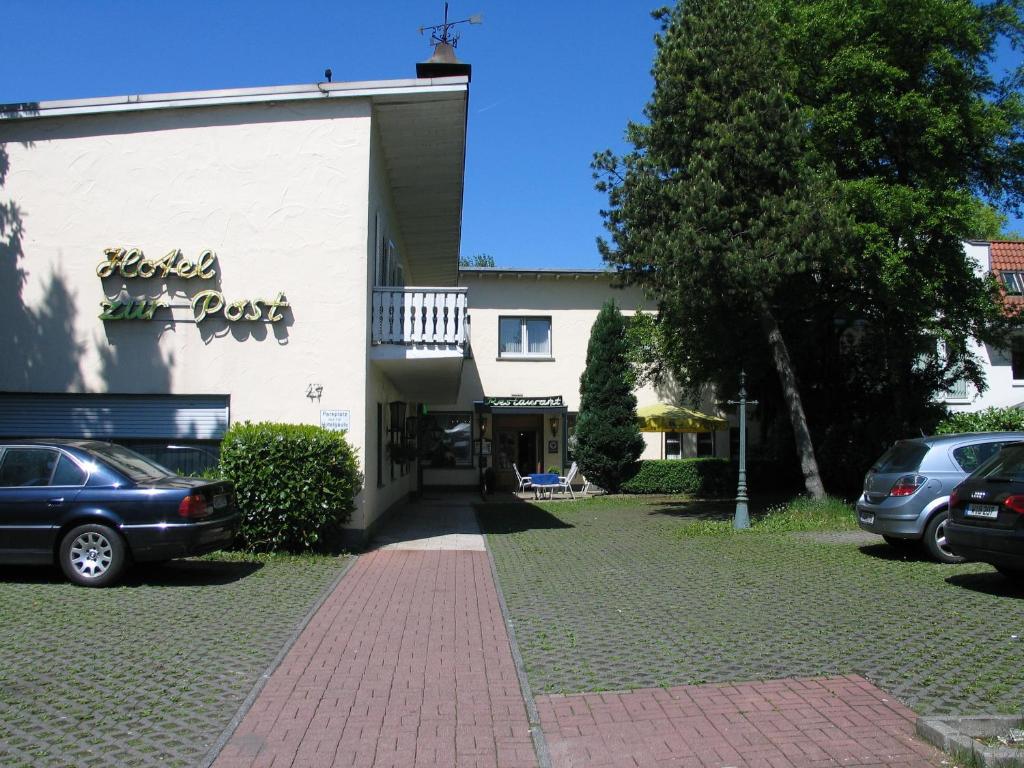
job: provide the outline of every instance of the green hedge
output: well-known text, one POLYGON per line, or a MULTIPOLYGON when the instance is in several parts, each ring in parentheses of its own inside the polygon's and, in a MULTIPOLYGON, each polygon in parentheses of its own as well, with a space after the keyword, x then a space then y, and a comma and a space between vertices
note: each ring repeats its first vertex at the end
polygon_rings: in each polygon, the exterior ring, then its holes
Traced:
POLYGON ((298 551, 328 549, 337 545, 341 527, 354 510, 354 498, 362 483, 355 452, 342 434, 307 425, 244 422, 230 428, 221 446, 221 469, 223 475, 234 483, 243 518, 240 543, 247 549, 262 551, 298 551))
POLYGON ((669 494, 682 493, 700 496, 711 496, 720 495, 726 492, 733 474, 729 461, 719 458, 692 458, 677 460, 641 460, 637 473, 622 485, 622 492, 636 494, 669 494))
POLYGON ((1002 408, 991 407, 972 413, 954 413, 939 423, 935 430, 935 434, 949 434, 967 432, 1018 431, 1024 430, 1024 410, 1014 407, 1008 407, 1002 408))

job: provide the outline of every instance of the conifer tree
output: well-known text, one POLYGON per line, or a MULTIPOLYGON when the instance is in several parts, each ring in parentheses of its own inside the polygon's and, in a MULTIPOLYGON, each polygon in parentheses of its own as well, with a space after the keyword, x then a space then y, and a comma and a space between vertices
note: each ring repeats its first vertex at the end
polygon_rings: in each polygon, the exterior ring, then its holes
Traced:
POLYGON ((676 371, 687 384, 714 380, 723 392, 733 392, 739 368, 769 368, 777 376, 809 493, 817 498, 825 495, 802 402, 799 374, 794 368, 780 318, 793 307, 816 301, 841 263, 823 259, 843 222, 831 178, 811 167, 805 158, 806 126, 788 98, 789 74, 781 61, 778 26, 760 3, 749 0, 688 0, 660 13, 663 23, 654 66, 655 89, 646 110, 648 123, 629 125, 628 137, 636 149, 620 159, 608 152, 595 158, 599 189, 608 193, 611 208, 603 213, 613 241, 600 243, 605 260, 618 267, 627 280, 645 287, 658 298, 660 319, 676 371))
POLYGON ((613 494, 629 476, 643 450, 644 442, 639 432, 636 411, 637 400, 632 390, 632 373, 628 355, 625 320, 612 299, 603 306, 594 323, 588 345, 586 366, 580 380, 581 404, 575 434, 576 446, 574 452, 581 470, 588 479, 613 494))

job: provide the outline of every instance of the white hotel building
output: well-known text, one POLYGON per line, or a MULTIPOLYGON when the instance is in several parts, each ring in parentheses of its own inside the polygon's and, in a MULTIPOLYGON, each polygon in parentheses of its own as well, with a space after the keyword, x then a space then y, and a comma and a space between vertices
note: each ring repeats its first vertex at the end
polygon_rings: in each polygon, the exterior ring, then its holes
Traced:
MULTIPOLYGON (((607 273, 583 270, 459 269, 469 78, 458 76, 61 101, 0 107, 0 403, 0 437, 93 437, 124 442, 173 464, 214 449, 230 423, 245 420, 319 424, 344 431, 358 453, 365 479, 350 526, 360 540, 389 509, 423 486, 478 485, 482 466, 496 466, 499 485, 509 485, 513 461, 525 472, 564 466, 591 324, 604 301, 613 296, 626 313, 651 307, 636 290, 612 291, 607 273), (406 461, 412 443, 430 447, 430 459, 406 461)), ((728 452, 728 432, 709 436, 649 434, 648 457, 728 452)), ((642 390, 640 405, 657 402, 657 392, 642 390)))

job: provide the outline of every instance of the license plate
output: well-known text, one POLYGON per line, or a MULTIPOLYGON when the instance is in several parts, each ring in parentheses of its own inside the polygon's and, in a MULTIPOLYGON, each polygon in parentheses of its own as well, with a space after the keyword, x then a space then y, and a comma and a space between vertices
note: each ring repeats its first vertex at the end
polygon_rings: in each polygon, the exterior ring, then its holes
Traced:
POLYGON ((213 505, 215 509, 221 509, 225 508, 228 504, 227 494, 216 494, 213 499, 213 505))
POLYGON ((873 513, 859 512, 859 518, 860 522, 867 524, 873 524, 875 517, 873 513))
POLYGON ((965 517, 981 518, 986 519, 996 519, 998 515, 998 506, 985 504, 968 504, 965 509, 965 517))

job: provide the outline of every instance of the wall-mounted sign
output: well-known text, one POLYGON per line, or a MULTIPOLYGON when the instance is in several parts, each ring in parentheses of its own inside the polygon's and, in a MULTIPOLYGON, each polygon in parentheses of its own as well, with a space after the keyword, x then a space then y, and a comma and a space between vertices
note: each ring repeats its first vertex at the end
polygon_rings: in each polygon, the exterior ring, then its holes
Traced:
MULTIPOLYGON (((147 259, 140 248, 106 248, 104 252, 106 259, 98 264, 96 272, 101 279, 117 276, 125 280, 165 279, 173 276, 186 280, 214 280, 217 276, 215 252, 209 249, 202 251, 195 261, 186 260, 180 249, 173 249, 159 259, 147 259)), ((189 300, 194 319, 198 323, 218 313, 230 322, 264 320, 274 323, 284 320, 284 315, 278 310, 290 307, 283 292, 278 292, 275 298, 263 298, 228 301, 220 290, 210 289, 197 292, 189 300)), ((158 309, 166 309, 170 307, 168 302, 148 297, 119 296, 102 300, 99 318, 105 321, 130 320, 151 320, 158 309)))
POLYGON ((204 250, 194 263, 185 259, 180 249, 174 249, 158 260, 145 259, 142 249, 108 248, 103 251, 107 258, 97 266, 97 275, 102 278, 110 277, 115 274, 126 279, 159 277, 166 278, 172 275, 184 279, 198 278, 204 280, 213 279, 216 275, 215 265, 216 255, 212 250, 204 250))
POLYGON ((563 407, 563 401, 562 396, 551 396, 549 397, 485 397, 483 401, 484 406, 488 406, 492 408, 497 408, 512 407, 516 408, 535 407, 563 407))
POLYGON ((351 414, 349 410, 320 410, 320 424, 323 429, 334 431, 348 431, 350 427, 351 414))

